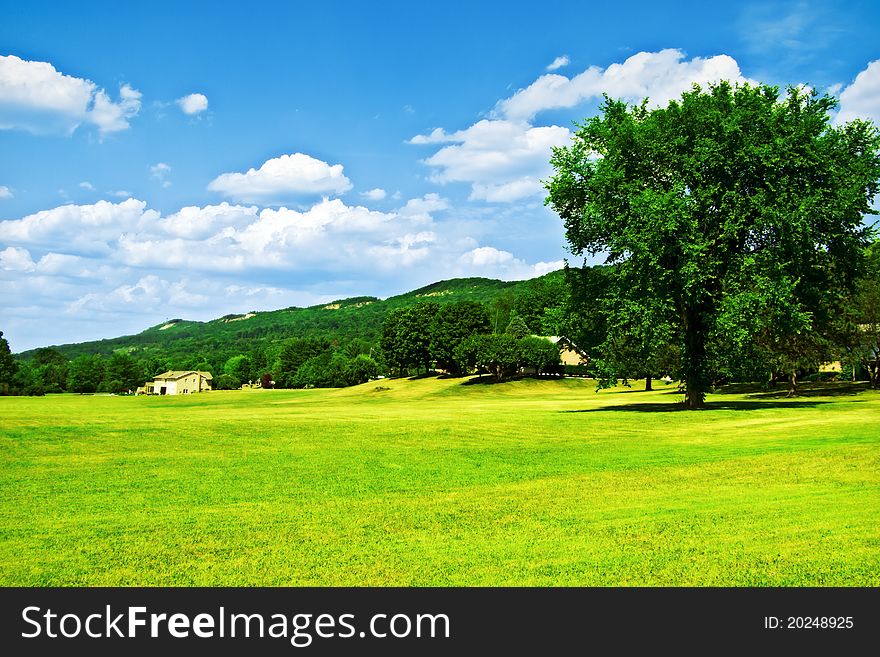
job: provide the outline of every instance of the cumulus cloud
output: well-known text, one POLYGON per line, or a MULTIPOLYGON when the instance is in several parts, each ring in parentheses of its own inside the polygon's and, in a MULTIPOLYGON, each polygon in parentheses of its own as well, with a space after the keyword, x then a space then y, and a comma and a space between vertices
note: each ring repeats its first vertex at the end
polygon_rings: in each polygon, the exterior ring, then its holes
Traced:
MULTIPOLYGON (((696 83, 705 84, 723 79, 735 82, 746 82, 735 60, 725 55, 687 60, 680 50, 668 49, 657 52, 641 52, 604 69, 594 66, 571 78, 555 73, 543 74, 529 86, 498 102, 488 118, 479 121, 468 128, 450 133, 441 128, 413 137, 409 143, 417 145, 440 145, 440 149, 423 161, 431 168, 430 180, 439 184, 454 182, 468 183, 471 187, 470 199, 496 203, 508 203, 543 194, 542 180, 552 172, 549 162, 553 148, 568 144, 572 134, 566 127, 535 125, 537 116, 543 111, 572 108, 600 97, 604 93, 633 102, 649 97, 654 106, 665 104, 696 83)), ((564 56, 554 61, 547 70, 553 70, 569 63, 564 56)))
POLYGON ((570 63, 570 59, 567 55, 563 55, 555 58, 546 68, 547 71, 554 71, 558 69, 566 66, 570 63))
POLYGON ((89 191, 94 191, 95 187, 89 182, 87 181, 83 181, 78 184, 79 188, 89 191))
POLYGON ((0 199, 13 198, 14 195, 11 189, 7 186, 0 185, 0 199))
POLYGON ((213 180, 208 186, 208 190, 219 192, 233 199, 246 202, 260 202, 273 204, 298 197, 328 194, 340 194, 353 188, 351 182, 344 174, 342 164, 330 165, 322 161, 301 153, 294 153, 267 160, 259 169, 250 168, 246 173, 224 173, 213 180))
POLYGON ((98 253, 109 254, 121 234, 145 226, 159 217, 159 213, 154 210, 147 210, 145 202, 133 199, 129 199, 118 204, 102 200, 90 205, 65 205, 31 214, 21 219, 0 221, 0 232, 3 242, 14 244, 33 245, 50 248, 63 248, 72 253, 98 253))
POLYGON ((706 58, 696 57, 690 60, 679 49, 665 49, 658 52, 640 52, 619 63, 604 68, 592 66, 572 78, 557 74, 544 74, 530 85, 497 104, 493 114, 514 120, 530 120, 543 110, 570 108, 601 96, 605 93, 612 97, 636 102, 648 97, 653 106, 661 106, 678 97, 695 83, 702 84, 724 80, 741 83, 747 81, 735 60, 727 55, 718 55, 706 58))
POLYGON ((871 120, 880 126, 880 59, 871 62, 856 76, 855 80, 842 91, 839 96, 840 105, 836 120, 839 125, 857 118, 871 120))
POLYGON ((113 101, 106 91, 89 80, 62 74, 51 63, 25 60, 13 55, 0 56, 0 129, 20 129, 36 134, 71 134, 81 125, 94 125, 102 135, 127 129, 131 118, 137 115, 141 106, 141 93, 127 84, 120 87, 118 100, 113 101))
POLYGON ((66 205, 0 223, 0 291, 17 349, 136 332, 167 317, 210 319, 226 313, 325 302, 342 296, 397 293, 444 278, 477 275, 508 279, 531 277, 552 267, 552 263, 530 263, 487 243, 485 227, 453 213, 449 200, 434 192, 402 202, 396 210, 384 212, 326 197, 305 210, 229 204, 185 207, 165 216, 133 198, 117 203, 102 201, 89 205, 66 205), (279 287, 279 281, 299 281, 297 287, 279 287))
POLYGON ((0 252, 0 268, 6 271, 15 271, 28 272, 35 270, 35 264, 32 259, 30 253, 26 249, 15 247, 8 247, 0 252))
POLYGON ((193 93, 186 96, 179 98, 175 102, 181 110, 184 113, 188 115, 196 115, 207 110, 208 106, 208 100, 206 96, 200 93, 193 93))
POLYGON ((523 122, 484 119, 464 130, 449 134, 436 130, 427 137, 433 143, 449 143, 424 161, 433 169, 430 178, 435 183, 462 182, 471 183, 470 199, 475 200, 510 202, 531 196, 541 191, 540 178, 550 173, 549 157, 553 147, 567 144, 571 136, 569 129, 557 126, 535 127, 523 122))
POLYGON ((459 256, 459 264, 461 275, 484 275, 488 272, 505 279, 515 280, 536 277, 564 267, 564 259, 550 262, 538 262, 531 265, 507 251, 488 246, 475 248, 459 256))
POLYGON ((387 194, 385 190, 380 188, 375 188, 368 191, 361 193, 361 196, 369 200, 374 201, 379 201, 385 198, 387 194))

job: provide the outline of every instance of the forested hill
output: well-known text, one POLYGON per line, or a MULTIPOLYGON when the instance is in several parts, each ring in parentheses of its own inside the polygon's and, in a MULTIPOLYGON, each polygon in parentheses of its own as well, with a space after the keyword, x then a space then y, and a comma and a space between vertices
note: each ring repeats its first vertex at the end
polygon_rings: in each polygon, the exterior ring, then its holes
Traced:
MULTIPOLYGON (((563 279, 563 271, 556 271, 537 279, 509 282, 483 278, 462 278, 437 282, 410 292, 382 300, 375 297, 354 297, 305 308, 293 307, 278 310, 227 315, 207 322, 173 319, 149 328, 138 334, 96 341, 51 346, 70 360, 78 356, 99 354, 106 356, 122 351, 145 357, 152 355, 188 359, 201 355, 212 361, 221 362, 230 355, 249 352, 256 344, 266 347, 292 337, 325 337, 342 344, 355 340, 378 344, 383 319, 389 310, 423 301, 442 303, 465 300, 479 301, 489 308, 493 321, 505 326, 514 300, 519 292, 534 285, 563 279)), ((18 354, 18 359, 28 359, 38 350, 32 350, 18 354)))

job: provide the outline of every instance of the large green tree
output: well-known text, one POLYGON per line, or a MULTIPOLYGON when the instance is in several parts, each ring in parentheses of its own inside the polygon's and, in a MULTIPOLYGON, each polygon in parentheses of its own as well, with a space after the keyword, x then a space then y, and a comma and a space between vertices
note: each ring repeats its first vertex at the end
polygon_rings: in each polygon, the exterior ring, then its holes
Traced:
POLYGON ((788 317, 796 331, 812 320, 804 301, 823 288, 827 295, 848 287, 862 266, 860 254, 870 235, 863 221, 880 182, 880 137, 873 124, 857 121, 833 127, 830 116, 836 100, 794 87, 781 97, 778 88, 719 83, 704 90, 697 86, 665 107, 650 110, 646 101, 635 107, 606 97, 599 115, 580 125, 572 146, 555 149, 552 161, 556 174, 547 182, 548 202, 564 220, 569 245, 575 255, 604 253, 615 268, 608 324, 610 338, 640 324, 674 337, 680 349, 686 408, 701 408, 713 381, 711 340, 725 338, 718 330, 719 319, 760 305, 777 304, 771 317, 788 317), (820 271, 819 282, 804 281, 806 272, 820 271), (798 289, 803 285, 816 285, 815 291, 798 289))

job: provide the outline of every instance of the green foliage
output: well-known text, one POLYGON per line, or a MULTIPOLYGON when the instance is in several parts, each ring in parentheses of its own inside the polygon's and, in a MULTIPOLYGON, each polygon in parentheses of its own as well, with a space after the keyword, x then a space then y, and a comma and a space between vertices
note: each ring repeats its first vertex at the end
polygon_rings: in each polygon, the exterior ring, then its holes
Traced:
POLYGON ((95 355, 82 355, 71 361, 68 367, 68 375, 67 388, 69 392, 84 393, 95 393, 104 379, 105 365, 101 355, 95 355))
POLYGON ((835 128, 829 122, 835 100, 792 87, 782 100, 776 87, 742 85, 735 88, 723 82, 702 91, 698 86, 664 108, 634 107, 606 98, 599 115, 582 124, 571 147, 555 149, 552 161, 556 173, 548 183, 548 202, 565 221, 567 239, 574 254, 606 252, 614 270, 604 303, 608 332, 602 346, 610 370, 618 369, 621 352, 649 354, 666 340, 679 345, 688 408, 700 408, 715 376, 712 355, 731 351, 728 344, 712 345, 726 339, 724 329, 748 308, 764 304, 770 312, 752 316, 751 333, 770 332, 763 351, 778 352, 783 338, 823 331, 810 312, 835 305, 829 298, 851 287, 853 275, 860 271, 860 250, 869 235, 861 221, 880 185, 880 135, 872 125, 858 121, 835 128), (618 336, 632 336, 621 344, 618 336))
POLYGON ((345 385, 357 385, 376 378, 379 374, 379 367, 375 360, 365 354, 358 354, 346 364, 344 372, 344 379, 345 385))
POLYGON ((142 386, 146 379, 143 369, 137 361, 126 353, 117 352, 113 354, 107 363, 104 378, 109 384, 109 391, 116 393, 128 391, 134 392, 138 386, 142 386))
POLYGON ((492 373, 496 380, 501 381, 514 373, 518 368, 521 356, 518 339, 508 334, 480 334, 472 336, 461 343, 455 351, 461 367, 465 370, 472 368, 492 373))
MULTIPOLYGON (((525 282, 517 292, 513 305, 511 318, 513 322, 513 314, 518 316, 532 332, 541 329, 545 321, 545 316, 548 311, 555 309, 562 310, 565 306, 569 296, 569 288, 566 282, 564 271, 560 270, 530 281, 525 282)), ((558 331, 546 333, 552 335, 559 335, 558 331)))
POLYGON ((13 390, 13 384, 14 378, 18 370, 18 365, 12 356, 7 340, 3 337, 3 332, 0 330, 0 395, 10 394, 13 390))
POLYGON ((418 369, 424 367, 425 371, 430 370, 431 358, 429 329, 440 308, 439 304, 431 302, 421 302, 412 306, 393 310, 388 315, 383 323, 382 336, 380 344, 387 363, 397 369, 399 374, 403 375, 409 367, 418 369))
POLYGON ((242 387, 242 381, 233 375, 224 373, 220 375, 213 380, 213 387, 218 390, 236 390, 242 387))
POLYGON ((243 383, 254 380, 252 361, 247 355, 239 354, 228 359, 224 365, 223 372, 234 377, 243 383))
POLYGON ((535 336, 526 336, 519 340, 519 356, 518 363, 520 367, 533 368, 536 374, 558 371, 560 363, 560 353, 557 345, 544 338, 535 336))
POLYGON ((455 357, 455 351, 461 342, 473 335, 488 333, 491 329, 489 315, 485 307, 481 303, 470 301, 459 301, 442 306, 437 312, 429 328, 429 351, 431 356, 440 368, 453 373, 459 373, 458 362, 455 357))
POLYGON ((531 331, 523 318, 514 312, 505 330, 505 334, 512 336, 518 339, 522 338, 531 334, 531 331))

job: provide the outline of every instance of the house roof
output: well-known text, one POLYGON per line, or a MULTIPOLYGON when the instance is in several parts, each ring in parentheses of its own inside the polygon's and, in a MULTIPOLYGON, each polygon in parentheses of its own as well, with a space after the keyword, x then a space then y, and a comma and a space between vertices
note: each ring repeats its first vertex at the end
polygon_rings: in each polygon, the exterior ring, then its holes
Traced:
POLYGON ((155 380, 177 380, 191 374, 198 374, 208 380, 212 380, 212 376, 210 372, 196 371, 191 370, 187 371, 167 371, 154 377, 155 380))
POLYGON ((581 349, 571 340, 564 336, 534 336, 546 339, 555 344, 559 344, 561 342, 563 346, 567 346, 582 355, 585 355, 585 352, 581 349))

